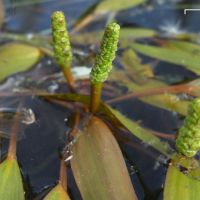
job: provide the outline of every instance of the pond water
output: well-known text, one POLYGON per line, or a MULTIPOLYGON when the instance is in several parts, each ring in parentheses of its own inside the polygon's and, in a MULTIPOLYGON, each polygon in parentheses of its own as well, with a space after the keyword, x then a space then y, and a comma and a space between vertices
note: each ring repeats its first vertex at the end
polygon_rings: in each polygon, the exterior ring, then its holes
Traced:
MULTIPOLYGON (((8 119, 4 124, 0 131, 0 137, 2 131, 1 150, 1 157, 5 157, 8 147, 9 127, 13 120, 12 113, 14 114, 19 101, 23 100, 23 108, 29 111, 28 120, 33 120, 29 123, 21 123, 17 149, 17 156, 27 188, 27 199, 40 199, 57 183, 59 174, 59 152, 64 147, 66 139, 66 134, 69 130, 69 126, 65 120, 70 118, 71 110, 65 109, 60 105, 55 104, 33 96, 27 97, 11 97, 1 98, 0 113, 7 113, 8 119)), ((164 0, 150 0, 138 7, 132 8, 116 13, 116 21, 123 27, 139 27, 153 29, 166 35, 172 36, 178 33, 194 33, 198 34, 200 30, 199 22, 200 12, 190 12, 184 16, 183 8, 200 7, 200 1, 164 0)), ((53 11, 58 10, 62 10, 67 17, 69 30, 72 30, 74 22, 92 5, 98 1, 92 0, 41 0, 39 1, 5 0, 5 22, 2 29, 3 32, 49 35, 50 35, 50 17, 53 11)), ((167 159, 152 148, 147 146, 130 134, 124 131, 124 134, 131 144, 120 144, 130 173, 131 178, 139 200, 145 199, 150 200, 162 199, 163 185, 166 175, 167 159)), ((30 71, 14 75, 3 82, 0 86, 1 92, 10 92, 16 89, 37 90, 52 92, 63 92, 67 91, 65 84, 59 72, 59 68, 52 58, 45 56, 30 71), (45 81, 40 81, 43 77, 45 81)), ((175 112, 171 112, 146 103, 138 99, 128 99, 117 103, 113 103, 112 106, 133 120, 138 121, 141 125, 158 132, 170 135, 175 135, 177 130, 182 124, 183 117, 175 112)), ((154 59, 141 55, 142 63, 152 63, 152 68, 157 79, 169 84, 183 83, 199 77, 194 73, 176 65, 163 62, 156 63, 154 59)), ((74 43, 75 65, 92 67, 92 62, 90 58, 98 47, 86 44, 74 43)), ((68 169, 68 183, 69 191, 72 200, 82 200, 77 188, 70 169, 68 169)), ((105 16, 90 24, 82 30, 82 33, 99 30, 103 29, 109 16, 105 16)), ((117 83, 113 82, 107 85, 111 87, 111 91, 119 90, 121 95, 127 93, 127 88, 117 83)), ((21 121, 27 121, 24 110, 19 113, 21 116, 21 121)), ((115 96, 109 96, 109 88, 103 98, 107 100, 115 96)), ((120 48, 118 52, 118 59, 120 59, 124 48, 120 48)), ((114 65, 121 67, 120 61, 116 60, 114 65)), ((87 78, 89 68, 85 68, 84 72, 87 78)), ((172 140, 167 140, 173 147, 174 143, 172 140)), ((82 92, 88 93, 89 89, 85 88, 82 92)), ((4 38, 2 44, 8 41, 4 38)), ((146 42, 145 38, 140 41, 146 42)))

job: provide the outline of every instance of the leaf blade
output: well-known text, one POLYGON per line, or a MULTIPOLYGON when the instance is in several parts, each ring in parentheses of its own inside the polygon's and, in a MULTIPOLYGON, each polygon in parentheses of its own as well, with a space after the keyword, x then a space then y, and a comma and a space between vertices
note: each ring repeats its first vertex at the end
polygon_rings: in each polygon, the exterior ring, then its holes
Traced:
POLYGON ((97 199, 102 200, 110 200, 121 199, 132 200, 137 199, 128 174, 124 160, 118 145, 116 141, 111 132, 104 122, 94 116, 90 121, 87 127, 79 137, 76 144, 74 145, 73 150, 74 155, 71 161, 72 170, 77 184, 84 200, 93 200, 97 199))
POLYGON ((0 186, 0 199, 11 200, 24 200, 24 194, 22 180, 19 167, 17 162, 15 159, 11 159, 7 158, 5 161, 0 164, 0 181, 1 179, 0 186))

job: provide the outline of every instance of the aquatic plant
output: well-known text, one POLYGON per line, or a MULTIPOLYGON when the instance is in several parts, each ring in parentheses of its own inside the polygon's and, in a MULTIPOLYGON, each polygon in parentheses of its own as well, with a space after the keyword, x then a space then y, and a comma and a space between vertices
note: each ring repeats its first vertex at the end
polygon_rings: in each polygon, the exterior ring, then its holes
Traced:
POLYGON ((52 29, 53 47, 55 55, 55 57, 63 72, 66 78, 71 89, 73 90, 74 86, 74 80, 71 71, 72 57, 71 44, 70 46, 69 36, 68 32, 66 28, 66 22, 65 17, 63 12, 59 11, 55 12, 54 12, 51 18, 52 29))
MULTIPOLYGON (((102 85, 108 87, 106 80, 111 69, 117 48, 120 28, 117 23, 111 23, 106 27, 99 51, 95 58, 93 67, 90 74, 91 91, 90 95, 81 95, 79 89, 81 80, 76 85, 71 72, 72 62, 72 51, 69 38, 66 27, 65 17, 63 13, 59 11, 52 14, 52 33, 54 56, 61 69, 63 72, 69 86, 69 92, 61 94, 50 94, 47 92, 40 91, 36 93, 32 92, 15 93, 14 95, 21 95, 26 96, 35 95, 41 98, 68 108, 72 113, 70 130, 67 135, 66 146, 61 150, 60 175, 53 189, 46 195, 45 200, 70 199, 71 192, 68 194, 67 188, 66 165, 71 167, 74 177, 81 195, 84 200, 101 199, 105 200, 122 199, 137 199, 135 192, 130 179, 124 159, 118 143, 123 144, 130 144, 130 138, 126 138, 124 131, 128 131, 140 140, 147 146, 151 146, 164 156, 163 163, 170 162, 165 182, 164 195, 164 200, 187 199, 194 199, 199 196, 200 187, 199 182, 199 166, 198 162, 194 156, 199 149, 198 122, 199 99, 196 99, 189 105, 189 100, 179 98, 175 93, 185 92, 190 95, 199 96, 198 88, 199 80, 183 84, 170 86, 155 78, 151 66, 143 64, 136 53, 133 49, 141 53, 166 61, 182 65, 198 74, 199 72, 198 66, 199 58, 191 55, 194 51, 191 43, 185 43, 178 41, 171 41, 155 40, 161 43, 164 47, 145 45, 135 43, 129 44, 130 48, 123 49, 118 56, 121 56, 120 62, 127 71, 114 68, 110 75, 110 79, 117 82, 119 86, 124 86, 131 92, 126 95, 117 97, 105 102, 101 101, 102 85), (108 104, 119 101, 124 100, 130 98, 139 98, 143 101, 160 108, 176 112, 187 116, 176 140, 176 151, 167 142, 163 142, 157 136, 165 137, 174 141, 174 136, 156 132, 145 128, 138 123, 128 118, 118 111, 110 107, 108 104), (179 50, 175 50, 176 55, 171 53, 171 46, 178 48, 184 49, 192 53, 179 50), (121 135, 114 131, 117 129, 120 130, 121 135), (189 106, 189 111, 187 115, 188 104, 189 106)), ((16 138, 11 139, 8 156, 6 160, 0 165, 0 176, 2 181, 0 184, 0 199, 19 200, 24 198, 22 180, 16 158, 16 138), (5 193, 5 188, 9 185, 11 193, 5 193), (16 182, 18 187, 13 190, 16 182), (13 193, 15 197, 11 196, 13 193)), ((127 47, 124 41, 125 37, 129 38, 133 34, 137 37, 152 37, 159 33, 153 31, 135 30, 130 33, 130 29, 123 30, 123 38, 120 42, 120 47, 127 47)), ((52 54, 51 50, 47 50, 36 45, 38 48, 34 47, 36 58, 40 55, 40 51, 52 54)), ((7 77, 12 72, 8 71, 2 78, 7 77)), ((23 37, 17 37, 22 40, 27 42, 27 38, 23 37)), ((143 145, 138 145, 141 149, 146 151, 143 145)), ((18 71, 13 63, 12 69, 18 71)), ((30 66, 25 63, 25 68, 30 66)), ((151 198, 150 195, 145 198, 151 198)), ((115 88, 115 92, 119 88, 115 88)))
POLYGON ((100 51, 97 55, 95 59, 95 63, 90 74, 91 88, 91 101, 90 108, 91 112, 95 112, 98 108, 100 102, 100 98, 101 94, 102 84, 108 77, 110 70, 111 72, 112 66, 112 61, 113 61, 115 57, 115 53, 117 49, 117 46, 119 38, 119 29, 120 29, 119 25, 115 23, 111 23, 106 27, 102 41, 100 49, 100 51))
POLYGON ((200 148, 200 128, 199 130, 200 124, 200 99, 198 98, 192 101, 189 106, 187 118, 186 116, 183 126, 179 129, 178 134, 178 136, 176 140, 176 147, 179 152, 188 157, 193 157, 197 152, 200 148))

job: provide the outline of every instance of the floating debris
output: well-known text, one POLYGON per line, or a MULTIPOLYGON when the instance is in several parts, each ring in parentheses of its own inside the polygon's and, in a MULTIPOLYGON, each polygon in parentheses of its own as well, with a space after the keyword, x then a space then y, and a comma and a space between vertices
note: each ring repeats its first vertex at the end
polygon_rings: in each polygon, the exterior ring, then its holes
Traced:
POLYGON ((20 139, 24 137, 23 132, 24 134, 24 130, 26 127, 26 125, 28 125, 32 124, 36 122, 36 118, 34 113, 32 109, 30 108, 22 108, 22 109, 18 111, 16 108, 6 107, 1 107, 0 110, 0 136, 4 138, 10 138, 10 134, 13 123, 17 115, 20 123, 19 130, 20 135, 19 133, 18 139, 20 139))

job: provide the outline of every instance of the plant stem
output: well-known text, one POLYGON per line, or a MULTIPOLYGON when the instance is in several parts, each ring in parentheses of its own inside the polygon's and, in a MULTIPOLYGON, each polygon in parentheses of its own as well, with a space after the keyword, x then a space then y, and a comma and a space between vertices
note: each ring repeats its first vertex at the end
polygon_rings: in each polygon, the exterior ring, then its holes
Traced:
POLYGON ((4 21, 4 4, 3 0, 0 0, 0 29, 4 21))
POLYGON ((67 179, 66 166, 63 158, 61 158, 60 165, 60 170, 59 181, 62 186, 66 192, 67 190, 67 179))
POLYGON ((90 102, 90 112, 95 113, 98 109, 100 103, 102 90, 102 83, 99 83, 95 84, 91 84, 91 95, 90 99, 91 97, 90 102))
POLYGON ((22 106, 22 104, 21 102, 17 110, 15 115, 13 124, 10 131, 11 133, 10 142, 9 140, 8 156, 6 156, 10 159, 15 159, 16 157, 17 140, 18 133, 20 122, 20 117, 18 113, 22 106))
POLYGON ((69 84, 69 87, 72 93, 73 92, 74 94, 75 90, 75 81, 72 74, 71 69, 71 67, 64 67, 66 68, 62 67, 63 71, 63 73, 66 79, 68 84, 69 84))

